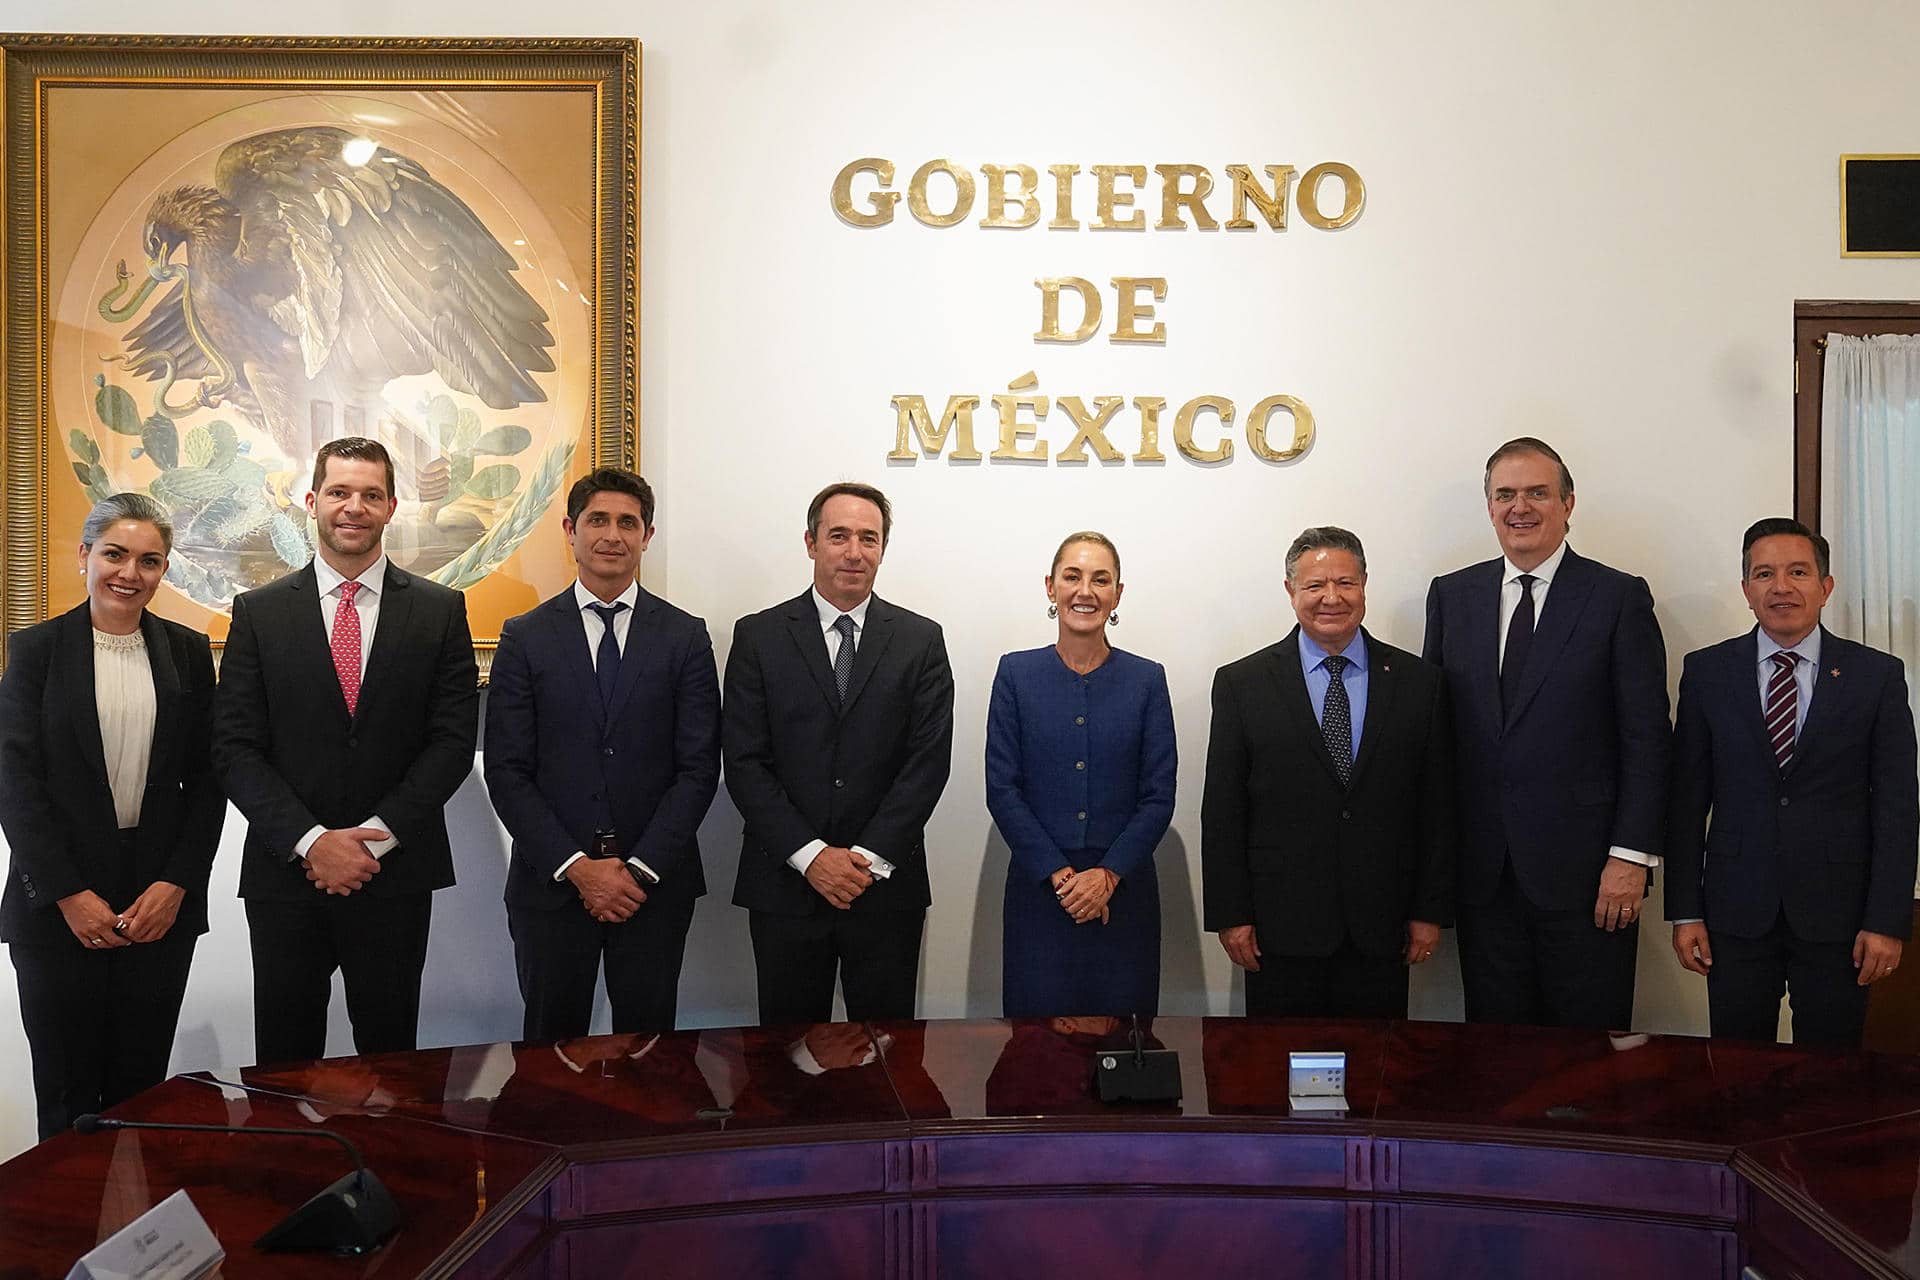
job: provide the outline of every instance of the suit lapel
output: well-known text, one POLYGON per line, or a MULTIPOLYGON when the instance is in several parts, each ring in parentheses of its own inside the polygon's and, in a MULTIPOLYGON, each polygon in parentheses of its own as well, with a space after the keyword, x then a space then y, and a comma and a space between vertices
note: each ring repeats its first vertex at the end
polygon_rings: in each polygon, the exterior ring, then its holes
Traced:
POLYGON ((812 677, 829 706, 838 711, 839 700, 827 652, 824 634, 810 590, 790 603, 786 609, 789 635, 799 652, 802 664, 812 677))
POLYGON ((349 717, 333 661, 328 633, 320 602, 315 570, 312 562, 292 580, 293 593, 290 599, 289 641, 293 647, 295 666, 314 670, 327 691, 320 698, 343 722, 349 717))
POLYGON ((660 601, 641 588, 635 601, 616 685, 606 719, 609 724, 616 720, 636 685, 642 669, 658 659, 657 647, 650 642, 660 601))
POLYGON ((1822 627, 1821 663, 1815 674, 1815 681, 1805 724, 1801 726, 1786 773, 1793 774, 1809 750, 1818 750, 1819 734, 1823 726, 1838 713, 1831 706, 1845 697, 1847 687, 1844 682, 1847 666, 1846 644, 1822 627))
POLYGON ((177 735, 168 731, 168 727, 181 723, 180 712, 182 681, 165 628, 151 613, 143 612, 141 625, 155 691, 155 728, 150 749, 147 781, 150 785, 177 776, 172 757, 177 749, 177 735))
POLYGON ((1497 727, 1504 724, 1499 682, 1500 640, 1499 621, 1504 561, 1496 559, 1475 568, 1468 584, 1469 607, 1465 611, 1465 620, 1471 629, 1466 639, 1469 669, 1475 697, 1481 704, 1488 723, 1497 727))
MULTIPOLYGON (((596 679, 592 656, 589 650, 583 611, 578 605, 573 589, 569 587, 565 592, 550 599, 541 607, 540 623, 547 631, 547 640, 572 684, 578 701, 589 709, 597 731, 604 735, 606 715, 596 679)), ((630 629, 629 646, 633 642, 630 629)))
POLYGON ((70 674, 70 688, 66 699, 74 733, 83 756, 99 784, 104 788, 108 782, 96 698, 93 639, 90 608, 84 600, 80 606, 64 615, 60 636, 63 664, 70 674))
POLYGON ((1771 761, 1775 758, 1771 739, 1766 730, 1764 709, 1759 692, 1757 642, 1759 631, 1757 627, 1731 649, 1735 660, 1732 669, 1724 673, 1742 710, 1739 720, 1747 726, 1756 747, 1763 757, 1771 761))
MULTIPOLYGON (((364 670, 355 718, 359 719, 387 681, 387 674, 405 647, 405 633, 410 619, 412 596, 409 590, 412 576, 397 567, 389 559, 384 579, 384 594, 379 603, 379 611, 372 645, 364 670)), ((340 706, 345 706, 343 694, 340 706)))
POLYGON ((843 714, 855 704, 893 636, 895 619, 892 608, 876 596, 871 596, 864 625, 856 649, 854 666, 850 678, 847 695, 840 709, 843 714))
POLYGON ((1302 669, 1302 656, 1299 644, 1298 626, 1270 652, 1269 669, 1282 717, 1296 725, 1307 740, 1310 753, 1319 761, 1334 786, 1343 789, 1331 755, 1326 747, 1320 723, 1315 714, 1302 669))
POLYGON ((1571 636, 1593 588, 1593 577, 1587 570, 1587 563, 1569 547, 1549 588, 1547 602, 1538 615, 1536 629, 1514 705, 1506 710, 1504 725, 1512 726, 1544 683, 1547 675, 1571 636))
POLYGON ((1361 730, 1359 750, 1352 769, 1353 784, 1357 786, 1391 711, 1400 678, 1385 658, 1382 648, 1363 628, 1367 649, 1367 704, 1361 730))

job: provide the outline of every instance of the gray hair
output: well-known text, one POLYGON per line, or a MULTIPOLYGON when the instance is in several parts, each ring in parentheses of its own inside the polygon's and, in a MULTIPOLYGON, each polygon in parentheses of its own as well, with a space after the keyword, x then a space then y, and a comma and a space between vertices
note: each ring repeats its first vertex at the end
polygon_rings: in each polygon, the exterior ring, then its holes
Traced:
POLYGON ((1539 455, 1555 463, 1559 472, 1559 496, 1563 501, 1574 494, 1574 485, 1570 470, 1560 454, 1543 440, 1533 437, 1519 437, 1501 444, 1488 458, 1483 475, 1483 494, 1491 498, 1491 472, 1498 463, 1508 458, 1525 454, 1539 455))
POLYGON ((174 530, 169 512, 155 499, 137 492, 119 492, 101 500, 89 512, 81 529, 81 546, 89 549, 116 523, 129 520, 152 524, 160 535, 165 551, 171 554, 174 530))
POLYGON ((1317 550, 1336 550, 1348 552, 1354 557, 1363 576, 1367 573, 1365 552, 1359 537, 1348 530, 1334 526, 1317 526, 1305 529, 1289 546, 1285 560, 1285 578, 1291 582, 1298 561, 1306 553, 1317 550))

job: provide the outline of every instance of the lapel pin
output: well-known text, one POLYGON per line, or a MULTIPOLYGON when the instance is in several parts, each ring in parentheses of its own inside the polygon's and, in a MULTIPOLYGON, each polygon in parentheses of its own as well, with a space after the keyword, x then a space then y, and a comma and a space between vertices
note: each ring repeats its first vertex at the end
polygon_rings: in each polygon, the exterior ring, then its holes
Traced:
POLYGON ((1829 675, 1834 678, 1840 677, 1841 673, 1840 669, 1837 667, 1829 669, 1829 675))

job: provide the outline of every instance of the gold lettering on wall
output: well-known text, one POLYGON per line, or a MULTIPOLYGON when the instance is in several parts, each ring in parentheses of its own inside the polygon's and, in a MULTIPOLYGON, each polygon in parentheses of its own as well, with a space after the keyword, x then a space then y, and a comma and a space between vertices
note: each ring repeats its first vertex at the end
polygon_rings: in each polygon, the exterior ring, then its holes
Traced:
POLYGON ((983 163, 981 171, 985 186, 985 215, 978 224, 984 228, 1022 228, 1034 225, 1040 218, 1040 202, 1035 194, 1038 182, 1037 172, 1030 166, 1021 163, 1008 167, 983 163), (1006 179, 1010 174, 1018 179, 1019 185, 1012 193, 1005 189, 1006 179), (1015 204, 1021 209, 1018 218, 1007 218, 1007 209, 1015 204))
POLYGON ((1304 220, 1314 227, 1324 230, 1337 230, 1348 226, 1359 216, 1364 204, 1365 187, 1358 173, 1346 164, 1329 162, 1314 166, 1302 176, 1299 192, 1299 209, 1304 220), (1319 193, 1323 180, 1330 176, 1340 178, 1344 191, 1344 201, 1340 213, 1330 217, 1323 212, 1319 203, 1319 193))
POLYGON ((968 218, 974 200, 975 184, 972 174, 943 158, 925 162, 911 177, 907 194, 909 209, 917 220, 931 227, 946 227, 958 224, 968 218), (945 173, 955 186, 955 205, 947 214, 936 215, 931 212, 928 196, 928 182, 935 173, 945 173))
POLYGON ((1167 294, 1167 280, 1160 277, 1136 278, 1116 277, 1111 280, 1117 297, 1115 328, 1109 339, 1113 343, 1165 343, 1166 329, 1164 323, 1156 321, 1150 330, 1143 331, 1138 328, 1138 321, 1154 319, 1155 306, 1139 302, 1138 294, 1143 290, 1149 291, 1155 302, 1163 301, 1167 294))
POLYGON ((1091 169, 1096 178, 1096 215, 1090 226, 1094 230, 1146 230, 1144 212, 1132 208, 1135 193, 1146 181, 1145 165, 1094 165, 1091 169), (1123 176, 1132 183, 1133 190, 1119 190, 1117 183, 1123 176), (1115 213, 1123 209, 1132 209, 1128 217, 1116 220, 1115 213))
POLYGON ((1097 331, 1102 315, 1101 297, 1092 282, 1080 277, 1041 278, 1034 282, 1042 291, 1042 314, 1041 327, 1034 335, 1034 341, 1069 343, 1079 343, 1097 331), (1063 289, 1070 289, 1080 297, 1082 309, 1082 323, 1070 332, 1062 332, 1060 328, 1060 294, 1063 289))

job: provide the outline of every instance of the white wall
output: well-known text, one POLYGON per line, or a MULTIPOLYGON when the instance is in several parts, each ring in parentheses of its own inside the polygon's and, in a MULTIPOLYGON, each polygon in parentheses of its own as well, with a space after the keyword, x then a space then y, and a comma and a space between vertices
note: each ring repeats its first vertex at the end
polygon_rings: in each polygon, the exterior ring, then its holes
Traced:
MULTIPOLYGON (((887 487, 899 515, 881 593, 946 622, 959 698, 954 776, 930 833, 935 883, 920 990, 928 1016, 998 1012, 1000 883, 1006 856, 984 816, 980 762, 986 694, 998 653, 1048 641, 1039 577, 1066 529, 1099 526, 1123 548, 1128 590, 1116 641, 1168 663, 1184 755, 1179 806, 1163 860, 1166 1011, 1224 1012, 1238 1003, 1228 964, 1198 924, 1198 809, 1211 671, 1289 627, 1278 553, 1306 523, 1344 523, 1368 542, 1374 631, 1417 648, 1428 577, 1495 552, 1478 493, 1478 466, 1501 438, 1535 432, 1559 444, 1579 481, 1575 545, 1651 580, 1673 659, 1747 625, 1735 584, 1740 529, 1791 504, 1791 305, 1796 298, 1920 297, 1920 263, 1838 258, 1836 172, 1840 152, 1916 150, 1920 10, 1911 6, 1618 2, 1601 5, 1206 2, 1175 6, 641 4, 578 0, 560 14, 496 0, 339 1, 271 12, 242 0, 205 0, 177 18, 202 30, 446 34, 621 34, 643 39, 643 468, 662 493, 661 531, 643 571, 649 586, 708 619, 723 657, 734 618, 801 590, 803 504, 821 482, 855 476, 887 487), (827 186, 842 163, 865 154, 918 163, 1205 163, 1352 163, 1369 183, 1366 214, 1347 232, 1143 234, 844 226, 830 211, 827 186), (894 393, 990 395, 1030 368, 1045 395, 1228 395, 1244 410, 1271 392, 1301 396, 1319 417, 1319 445, 1298 466, 1165 464, 1159 467, 888 466, 894 393), (1165 349, 1035 346, 1037 275, 1166 275, 1165 349)), ((452 805, 464 883, 438 899, 422 1037, 440 1043, 511 1036, 519 1018, 502 907, 503 846, 476 780, 452 805)), ((250 1042, 247 955, 231 830, 215 873, 216 911, 184 1012, 176 1070, 247 1060, 250 1042)), ((681 1002, 688 1022, 750 1021, 752 978, 742 914, 728 905, 739 821, 723 795, 703 828, 714 893, 697 914, 681 1002)), ((1644 935, 1637 1020, 1650 1029, 1704 1031, 1702 988, 1675 966, 1659 927, 1644 935)), ((1414 981, 1418 1015, 1458 1017, 1458 974, 1450 947, 1414 981)), ((66 29, 76 20, 66 0, 8 0, 11 28, 66 29)), ((99 0, 85 14, 100 29, 151 30, 151 5, 99 0)), ((32 1138, 25 1087, 0 1100, 0 1153, 32 1138)), ((24 1080, 24 1040, 0 1030, 0 1073, 24 1080)), ((17 1027, 9 986, 0 1022, 17 1027)))

